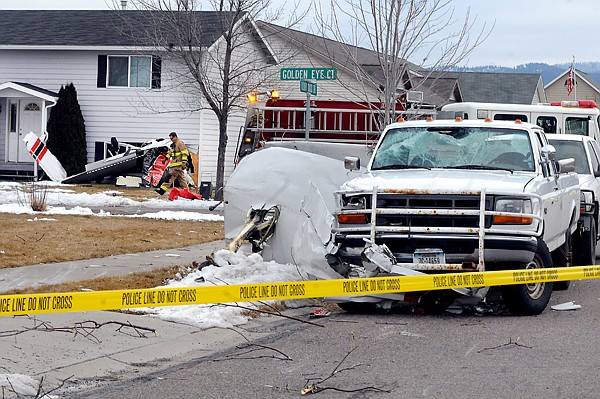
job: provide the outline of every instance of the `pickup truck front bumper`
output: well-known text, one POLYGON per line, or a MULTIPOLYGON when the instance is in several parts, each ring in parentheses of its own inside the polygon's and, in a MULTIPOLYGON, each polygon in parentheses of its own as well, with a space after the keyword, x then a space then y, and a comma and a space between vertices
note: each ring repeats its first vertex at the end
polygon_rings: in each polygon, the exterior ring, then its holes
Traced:
MULTIPOLYGON (((456 235, 383 234, 376 235, 375 242, 380 245, 385 244, 390 250, 398 263, 405 267, 415 270, 458 270, 471 271, 479 269, 479 237, 456 235), (414 254, 421 250, 433 250, 438 250, 445 255, 446 264, 418 264, 414 262, 414 254)), ((525 263, 531 261, 537 248, 537 241, 535 237, 529 236, 499 236, 487 235, 483 241, 484 253, 483 259, 488 263, 510 262, 525 263)), ((370 239, 368 235, 360 236, 351 234, 337 233, 334 241, 341 246, 338 255, 346 262, 356 264, 360 262, 362 250, 365 246, 365 239, 370 239)))
POLYGON ((343 262, 360 266, 366 240, 386 246, 394 257, 397 264, 409 269, 423 271, 443 270, 450 271, 485 271, 485 263, 506 263, 511 262, 526 263, 532 260, 537 248, 537 239, 542 233, 541 198, 537 195, 521 193, 513 196, 502 193, 481 191, 471 192, 450 191, 406 192, 378 192, 376 188, 371 193, 337 192, 341 210, 335 215, 355 215, 363 213, 368 222, 362 225, 338 223, 334 230, 334 242, 338 246, 337 257, 343 262), (495 197, 525 198, 534 204, 532 213, 499 212, 494 210, 495 197), (493 223, 496 216, 505 217, 519 216, 532 221, 527 225, 510 225, 493 223), (366 196, 364 209, 342 207, 347 201, 340 197, 344 196, 366 196))

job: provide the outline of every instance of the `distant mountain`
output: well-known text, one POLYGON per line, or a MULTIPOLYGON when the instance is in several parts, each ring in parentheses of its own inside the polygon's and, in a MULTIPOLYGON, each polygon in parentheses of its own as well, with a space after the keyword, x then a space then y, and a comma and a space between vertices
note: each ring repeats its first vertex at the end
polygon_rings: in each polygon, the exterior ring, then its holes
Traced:
MULTIPOLYGON (((526 64, 522 64, 515 67, 509 67, 490 65, 471 67, 464 67, 457 70, 468 72, 492 72, 515 73, 539 73, 542 77, 544 85, 548 84, 567 69, 570 67, 570 63, 549 65, 544 63, 528 63, 526 64)), ((600 83, 600 62, 587 62, 575 64, 575 68, 587 74, 598 83, 600 83)))

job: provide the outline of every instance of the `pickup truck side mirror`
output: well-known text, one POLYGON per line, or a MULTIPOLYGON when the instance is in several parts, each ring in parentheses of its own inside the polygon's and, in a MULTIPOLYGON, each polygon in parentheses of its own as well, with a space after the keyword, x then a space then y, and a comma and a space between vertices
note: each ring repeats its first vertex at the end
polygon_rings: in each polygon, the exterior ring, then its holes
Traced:
POLYGON ((344 158, 344 165, 345 169, 352 171, 355 170, 359 170, 360 168, 360 158, 356 157, 348 156, 344 158))
POLYGON ((565 173, 574 172, 575 170, 575 162, 574 158, 568 158, 564 159, 558 160, 557 164, 557 168, 559 173, 565 173))
POLYGON ((551 161, 555 159, 556 154, 556 150, 554 146, 549 144, 546 145, 541 148, 542 154, 544 156, 546 160, 551 161))

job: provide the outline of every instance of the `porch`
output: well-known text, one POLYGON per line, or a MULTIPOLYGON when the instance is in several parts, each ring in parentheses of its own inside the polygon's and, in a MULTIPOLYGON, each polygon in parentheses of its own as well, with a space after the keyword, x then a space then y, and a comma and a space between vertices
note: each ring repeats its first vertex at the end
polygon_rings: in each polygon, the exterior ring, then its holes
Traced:
POLYGON ((30 131, 41 137, 45 135, 49 109, 56 104, 58 94, 48 90, 27 83, 17 82, 6 82, 0 84, 0 179, 30 179, 38 175, 37 171, 42 169, 34 169, 34 162, 23 139, 30 131))

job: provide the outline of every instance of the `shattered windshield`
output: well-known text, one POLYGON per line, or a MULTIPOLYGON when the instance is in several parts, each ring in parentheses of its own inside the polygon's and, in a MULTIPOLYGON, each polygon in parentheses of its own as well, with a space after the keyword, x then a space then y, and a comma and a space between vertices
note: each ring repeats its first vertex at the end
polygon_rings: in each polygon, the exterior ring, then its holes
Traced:
POLYGON ((393 129, 386 133, 374 157, 371 169, 375 170, 390 169, 425 168, 493 169, 504 169, 514 171, 535 171, 534 166, 530 140, 527 131, 502 128, 484 127, 433 127, 416 127, 393 129))

